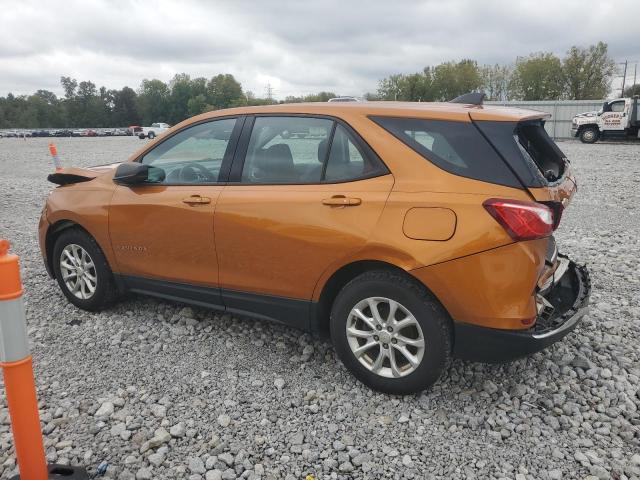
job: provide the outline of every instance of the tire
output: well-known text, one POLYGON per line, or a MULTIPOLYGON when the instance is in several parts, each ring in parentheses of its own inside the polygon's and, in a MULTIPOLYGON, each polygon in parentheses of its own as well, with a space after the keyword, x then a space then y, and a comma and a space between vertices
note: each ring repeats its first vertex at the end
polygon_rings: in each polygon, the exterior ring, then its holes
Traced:
POLYGON ((143 134, 139 134, 138 137, 140 139, 145 139, 145 135, 143 134))
POLYGON ((149 132, 148 135, 147 135, 150 140, 153 140, 155 137, 155 133, 153 132, 149 132))
POLYGON ((115 302, 120 296, 114 280, 112 272, 102 251, 96 241, 86 232, 77 228, 72 228, 62 232, 55 242, 52 261, 57 282, 68 300, 79 308, 90 311, 99 311, 115 302), (77 285, 78 281, 78 275, 83 275, 84 283, 75 294, 68 282, 77 285), (82 252, 83 250, 94 267, 86 268, 87 262, 79 262, 78 258, 86 260, 82 252), (71 269, 76 273, 69 275, 67 283, 65 277, 71 269), (94 292, 90 291, 89 283, 94 284, 94 292), (78 272, 77 264, 81 265, 81 273, 78 272), (88 273, 89 277, 85 277, 84 271, 88 273), (94 282, 88 280, 94 278, 94 282))
POLYGON ((592 144, 596 142, 599 138, 599 130, 595 127, 584 127, 580 132, 579 137, 582 143, 592 144))
POLYGON ((332 307, 330 323, 333 345, 339 357, 348 370, 360 381, 374 390, 401 395, 416 393, 426 389, 435 383, 450 364, 453 339, 451 321, 447 313, 434 296, 420 283, 406 275, 387 271, 372 271, 363 274, 350 281, 338 294, 332 307), (371 321, 375 322, 370 300, 372 300, 382 319, 388 321, 388 325, 399 325, 390 333, 386 333, 386 328, 376 331, 358 315, 353 314, 355 307, 361 305, 360 312, 371 321), (400 353, 400 348, 408 349, 414 359, 414 366, 400 353), (372 342, 374 346, 364 350, 364 354, 357 358, 354 350, 372 342), (389 320, 389 313, 392 302, 398 303, 394 320, 389 320), (407 339, 419 343, 421 336, 423 349, 406 344, 401 343, 407 339), (392 369, 391 354, 395 357, 396 367, 403 363, 403 368, 392 369), (358 332, 356 336, 347 334, 347 327, 358 332), (381 352, 385 359, 376 367, 381 352), (399 323, 411 323, 412 327, 401 327, 399 323), (369 335, 365 338, 359 338, 364 331, 369 335))

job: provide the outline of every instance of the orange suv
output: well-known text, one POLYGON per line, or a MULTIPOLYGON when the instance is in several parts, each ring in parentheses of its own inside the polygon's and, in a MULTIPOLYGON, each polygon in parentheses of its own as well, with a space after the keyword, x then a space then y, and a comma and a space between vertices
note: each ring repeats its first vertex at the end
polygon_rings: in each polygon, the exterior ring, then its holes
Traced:
POLYGON ((552 234, 577 187, 566 158, 544 130, 545 113, 481 105, 481 99, 471 94, 447 103, 338 102, 239 108, 211 112, 186 120, 146 145, 124 163, 83 169, 68 168, 48 178, 59 186, 48 197, 39 226, 39 241, 46 266, 72 304, 87 310, 100 310, 128 291, 281 322, 308 331, 329 333, 342 362, 358 379, 376 390, 402 394, 419 391, 436 382, 452 357, 480 361, 504 361, 537 352, 571 332, 585 312, 591 287, 587 270, 559 254, 552 234))

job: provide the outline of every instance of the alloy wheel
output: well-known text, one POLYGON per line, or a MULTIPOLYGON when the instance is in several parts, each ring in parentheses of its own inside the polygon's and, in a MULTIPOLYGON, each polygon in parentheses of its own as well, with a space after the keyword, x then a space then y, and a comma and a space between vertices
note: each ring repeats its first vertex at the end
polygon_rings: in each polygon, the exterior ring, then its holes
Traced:
POLYGON ((384 297, 370 297, 358 302, 350 312, 346 324, 346 331, 348 342, 352 352, 361 364, 371 372, 383 377, 394 378, 405 376, 415 371, 421 363, 425 349, 425 342, 422 330, 414 315, 405 307, 398 302, 384 297))
POLYGON ((62 251, 60 257, 60 271, 65 285, 69 291, 76 297, 83 300, 89 299, 94 295, 97 285, 97 274, 94 262, 86 250, 77 244, 68 244, 62 251))

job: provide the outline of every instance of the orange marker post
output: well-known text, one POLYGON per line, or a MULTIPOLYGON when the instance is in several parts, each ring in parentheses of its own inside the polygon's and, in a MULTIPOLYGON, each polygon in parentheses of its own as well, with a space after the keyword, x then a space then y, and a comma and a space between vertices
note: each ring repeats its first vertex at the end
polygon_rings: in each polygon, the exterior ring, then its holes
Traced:
POLYGON ((7 401, 11 419, 15 448, 21 479, 34 480, 48 480, 48 470, 43 445, 32 365, 32 360, 29 352, 22 296, 22 287, 17 256, 8 254, 9 244, 8 240, 0 239, 0 364, 3 370, 7 401))
POLYGON ((55 170, 56 172, 60 172, 62 169, 62 165, 57 152, 57 148, 55 144, 51 142, 50 144, 49 142, 49 151, 53 159, 55 170))
POLYGON ((17 461, 20 473, 10 480, 50 480, 54 479, 77 480, 87 480, 88 476, 84 468, 59 465, 47 465, 44 451, 32 365, 32 360, 29 351, 22 294, 23 290, 19 270, 19 260, 17 256, 8 254, 9 242, 0 238, 0 365, 3 371, 7 402, 11 421, 17 461))

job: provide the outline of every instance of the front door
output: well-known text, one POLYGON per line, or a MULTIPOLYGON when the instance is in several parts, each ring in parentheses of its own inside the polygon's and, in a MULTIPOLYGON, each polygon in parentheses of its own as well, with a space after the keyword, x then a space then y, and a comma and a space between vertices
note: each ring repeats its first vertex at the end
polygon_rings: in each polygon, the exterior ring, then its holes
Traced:
MULTIPOLYGON (((364 246, 377 222, 393 184, 393 177, 371 149, 348 127, 331 119, 288 116, 257 116, 255 120, 248 142, 238 147, 241 156, 239 169, 235 158, 230 181, 220 196, 215 216, 215 233, 219 259, 220 281, 224 301, 228 308, 243 310, 243 306, 270 305, 279 300, 272 297, 310 301, 317 281, 325 270, 333 268, 353 256, 364 246)), ((250 120, 244 128, 250 128, 250 120)))
POLYGON ((627 113, 628 109, 625 104, 625 100, 621 99, 610 103, 606 111, 602 113, 600 118, 603 126, 602 129, 609 133, 617 133, 615 132, 623 133, 628 123, 627 113))
POLYGON ((232 157, 234 142, 230 141, 236 122, 236 118, 225 118, 191 126, 171 136, 144 155, 139 161, 164 171, 164 180, 131 187, 120 186, 116 189, 109 208, 109 233, 119 272, 131 288, 144 290, 144 281, 155 281, 155 290, 162 282, 218 287, 218 265, 214 240, 213 223, 214 210, 223 187, 219 177, 224 159, 232 157))

